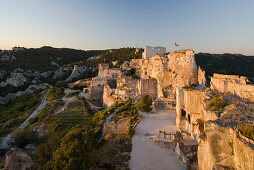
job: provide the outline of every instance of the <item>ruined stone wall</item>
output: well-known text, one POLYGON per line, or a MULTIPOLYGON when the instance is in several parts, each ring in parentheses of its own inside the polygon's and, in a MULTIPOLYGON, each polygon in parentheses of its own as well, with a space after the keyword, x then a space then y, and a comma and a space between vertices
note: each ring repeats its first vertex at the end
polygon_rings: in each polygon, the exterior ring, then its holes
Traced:
POLYGON ((184 104, 186 112, 190 114, 200 114, 200 119, 202 116, 203 121, 204 119, 205 105, 204 101, 205 97, 205 93, 204 91, 200 91, 196 90, 190 91, 184 90, 184 104))
POLYGON ((134 59, 130 61, 130 66, 136 68, 137 72, 142 79, 153 78, 157 80, 157 97, 164 97, 165 92, 176 94, 175 93, 175 88, 179 86, 183 86, 193 84, 198 84, 197 67, 194 57, 194 53, 193 50, 184 50, 186 51, 174 52, 170 53, 167 57, 163 57, 158 55, 148 59, 134 59))
POLYGON ((187 50, 185 51, 173 52, 168 55, 169 61, 169 65, 168 67, 172 73, 172 74, 174 77, 172 80, 172 85, 175 87, 179 86, 183 86, 192 84, 196 84, 198 83, 198 79, 197 72, 198 72, 197 67, 194 56, 194 54, 193 50, 187 50))
POLYGON ((135 96, 139 95, 139 92, 138 85, 137 85, 139 80, 135 79, 130 76, 129 77, 126 76, 122 77, 123 78, 117 80, 117 87, 115 91, 115 94, 117 98, 122 99, 134 98, 135 96))
POLYGON ((130 124, 130 118, 128 117, 121 119, 116 122, 112 121, 104 124, 104 135, 111 134, 124 135, 128 134, 128 132, 130 124))
POLYGON ((198 71, 198 83, 201 85, 206 85, 206 82, 205 71, 203 71, 199 66, 198 71))
POLYGON ((90 92, 91 100, 101 100, 102 99, 104 86, 90 86, 89 89, 90 87, 90 92))
POLYGON ((253 164, 254 156, 254 145, 248 144, 238 136, 237 132, 234 133, 233 145, 234 153, 234 157, 235 165, 236 169, 244 169, 242 170, 254 169, 254 162, 253 164))
POLYGON ((111 88, 110 88, 108 84, 106 85, 104 85, 103 96, 103 103, 104 107, 108 108, 108 107, 112 106, 115 102, 115 98, 113 96, 113 92, 111 88))
POLYGON ((157 54, 162 56, 163 55, 166 53, 166 48, 164 47, 153 47, 147 46, 144 48, 144 52, 142 54, 142 58, 147 59, 152 57, 156 55, 157 54))
POLYGON ((241 77, 234 75, 226 75, 214 74, 213 78, 212 76, 211 79, 211 89, 219 91, 221 93, 230 93, 236 95, 240 97, 245 98, 253 102, 254 102, 254 85, 247 85, 246 82, 246 77, 241 77))
POLYGON ((246 170, 250 170, 254 168, 253 159, 254 161, 254 146, 251 146, 243 141, 237 136, 235 131, 229 127, 223 127, 213 122, 206 122, 206 135, 203 136, 199 142, 198 149, 198 165, 200 170, 213 169, 233 169, 246 170))
POLYGON ((181 119, 182 109, 184 109, 184 92, 182 87, 177 87, 176 90, 176 130, 179 131, 180 131, 180 125, 181 119))
POLYGON ((153 100, 157 98, 157 81, 154 79, 140 79, 140 81, 138 83, 138 88, 141 96, 146 95, 150 95, 153 100))

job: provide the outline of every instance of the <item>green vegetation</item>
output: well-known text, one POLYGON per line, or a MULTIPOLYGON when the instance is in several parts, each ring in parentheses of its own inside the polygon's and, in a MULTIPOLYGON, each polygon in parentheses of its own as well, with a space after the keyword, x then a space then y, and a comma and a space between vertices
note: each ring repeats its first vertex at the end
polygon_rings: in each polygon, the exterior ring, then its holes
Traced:
POLYGON ((88 86, 84 85, 75 84, 73 87, 74 90, 83 90, 83 88, 88 88, 86 87, 88 86))
POLYGON ((129 61, 132 59, 137 59, 142 57, 142 50, 140 50, 140 52, 136 54, 135 53, 136 49, 134 48, 119 48, 121 49, 117 49, 105 50, 102 54, 100 58, 92 60, 87 60, 80 63, 79 64, 88 66, 93 67, 99 66, 97 65, 100 63, 105 63, 103 62, 109 63, 112 68, 113 66, 111 63, 113 61, 118 61, 118 64, 115 66, 114 67, 118 67, 125 61, 129 61), (106 59, 106 61, 103 60, 106 59))
POLYGON ((0 132, 0 136, 4 136, 5 135, 11 131, 15 130, 32 112, 40 103, 41 102, 41 98, 43 94, 43 92, 41 92, 34 95, 35 96, 29 95, 23 95, 18 97, 14 100, 8 103, 9 104, 1 105, 0 108, 0 125, 1 127, 0 132), (10 125, 4 126, 7 121, 11 122, 8 124, 10 125))
POLYGON ((101 111, 96 112, 93 116, 92 121, 94 128, 94 132, 96 136, 99 136, 100 135, 102 130, 102 126, 107 117, 115 111, 115 109, 123 104, 123 102, 119 102, 107 109, 105 109, 101 111))
POLYGON ((136 122, 142 118, 142 115, 139 115, 138 112, 139 108, 137 107, 139 106, 141 102, 137 103, 138 104, 133 104, 131 99, 130 99, 120 106, 120 107, 114 116, 113 115, 112 121, 114 121, 116 122, 121 119, 128 117, 130 117, 130 123, 129 132, 129 136, 132 137, 135 133, 134 124, 135 126, 136 122))
POLYGON ((48 91, 47 100, 49 101, 53 100, 58 99, 64 96, 64 88, 62 87, 57 88, 59 87, 54 87, 52 88, 48 91))
MULTIPOLYGON (((15 138, 16 144, 22 148, 23 147, 31 143, 39 145, 33 154, 34 169, 86 169, 92 166, 112 167, 125 165, 131 157, 124 155, 117 157, 113 156, 110 156, 110 163, 94 164, 101 161, 97 155, 104 155, 112 152, 113 147, 121 153, 131 151, 131 137, 134 133, 134 124, 142 117, 138 115, 137 104, 133 104, 131 100, 117 103, 113 106, 107 109, 99 111, 92 115, 85 109, 87 103, 83 100, 79 99, 70 103, 67 108, 60 113, 54 114, 64 103, 60 100, 53 100, 46 105, 39 113, 36 117, 30 120, 30 125, 36 126, 42 124, 49 124, 49 134, 43 138, 39 138, 35 132, 31 130, 29 126, 18 132, 15 138), (125 117, 131 117, 131 124, 128 136, 120 137, 115 137, 105 138, 105 140, 100 141, 102 126, 107 117, 117 109, 119 108, 113 119, 116 121, 125 117)), ((142 105, 146 103, 145 96, 143 98, 142 105)))
POLYGON ((188 85, 182 87, 182 88, 188 91, 192 91, 193 89, 193 87, 191 86, 186 86, 188 85))
POLYGON ((56 62, 59 66, 61 66, 75 62, 77 62, 88 59, 90 57, 100 55, 108 51, 106 50, 92 50, 88 51, 72 49, 64 48, 55 48, 47 46, 43 46, 45 47, 38 48, 34 48, 26 49, 18 51, 14 51, 6 52, 7 55, 13 56, 17 57, 15 58, 17 59, 11 62, 6 62, 0 61, 0 68, 3 70, 12 71, 17 68, 18 68, 43 71, 56 70, 57 68, 55 65, 51 65, 51 61, 52 61, 56 62))
POLYGON ((217 111, 222 112, 223 110, 223 106, 224 108, 227 104, 225 100, 221 97, 220 97, 216 94, 214 94, 212 98, 207 104, 206 110, 213 111, 217 111))
POLYGON ((67 108, 60 113, 57 114, 52 116, 52 120, 53 118, 55 122, 56 121, 60 122, 60 125, 62 129, 69 129, 74 126, 80 124, 84 121, 89 121, 91 118, 87 109, 86 109, 87 107, 83 102, 82 100, 78 100, 73 102, 72 102, 68 104, 67 108))
POLYGON ((55 85, 56 88, 62 88, 60 87, 64 88, 67 88, 68 86, 66 82, 57 82, 55 85))
POLYGON ((126 71, 125 75, 128 76, 133 76, 136 72, 135 68, 131 68, 131 69, 126 71))
POLYGON ((84 169, 92 166, 93 164, 94 155, 95 147, 95 143, 96 143, 93 131, 91 125, 87 124, 88 125, 77 126, 73 127, 64 137, 61 141, 60 146, 53 154, 53 156, 49 163, 50 168, 55 169, 84 169))
POLYGON ((232 155, 234 155, 234 146, 233 139, 230 143, 229 141, 229 146, 231 147, 232 151, 232 155))
POLYGON ((130 153, 132 149, 132 144, 131 139, 129 136, 125 135, 107 135, 103 138, 105 139, 105 144, 101 147, 100 147, 96 153, 95 160, 96 165, 98 168, 105 169, 129 169, 128 164, 128 162, 130 158, 130 153), (126 153, 124 154, 119 154, 121 153, 126 153))
POLYGON ((37 122, 45 123, 52 122, 52 117, 53 113, 54 113, 64 105, 63 101, 59 100, 55 100, 55 101, 50 102, 45 106, 44 107, 37 115, 34 119, 36 119, 39 121, 37 122), (39 118, 36 118, 37 117, 39 118))
POLYGON ((237 127, 239 131, 241 131, 244 136, 246 136, 251 139, 254 140, 254 126, 250 125, 242 124, 243 123, 239 124, 238 125, 237 127))
POLYGON ((143 112, 149 112, 153 109, 151 107, 152 105, 152 100, 150 96, 149 95, 145 95, 143 96, 142 96, 140 101, 137 105, 137 108, 143 112))
POLYGON ((20 129, 16 132, 15 133, 13 137, 15 142, 16 146, 20 148, 24 148, 27 144, 38 144, 40 141, 38 134, 34 131, 29 128, 30 127, 26 127, 22 129, 20 129))

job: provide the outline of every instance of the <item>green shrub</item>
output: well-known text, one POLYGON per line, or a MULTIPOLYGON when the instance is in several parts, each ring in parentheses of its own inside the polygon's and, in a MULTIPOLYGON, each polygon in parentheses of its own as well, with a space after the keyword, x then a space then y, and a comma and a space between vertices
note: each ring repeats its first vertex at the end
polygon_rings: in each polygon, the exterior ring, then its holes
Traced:
POLYGON ((72 88, 75 90, 79 90, 80 88, 78 84, 75 84, 72 88))
POLYGON ((136 72, 135 68, 131 68, 130 70, 127 70, 125 75, 128 76, 133 76, 136 72))
POLYGON ((24 148, 27 144, 35 144, 39 142, 39 138, 37 133, 29 128, 30 127, 26 127, 22 129, 17 131, 14 135, 14 139, 16 146, 20 148, 24 148))
POLYGON ((254 139, 254 126, 244 124, 240 123, 242 124, 238 124, 238 126, 237 126, 239 131, 241 131, 243 135, 248 137, 252 139, 253 141, 254 139))
POLYGON ((181 87, 184 89, 188 91, 191 91, 198 85, 194 84, 190 84, 192 85, 188 85, 181 87))
POLYGON ((30 118, 29 121, 30 124, 32 124, 36 123, 39 119, 38 117, 33 117, 35 118, 30 118))
POLYGON ((219 95, 214 94, 212 98, 207 104, 206 110, 213 111, 217 111, 222 112, 223 110, 223 106, 224 108, 227 104, 225 100, 221 97, 217 96, 219 95))
POLYGON ((85 169, 92 166, 93 164, 94 153, 96 144, 92 126, 88 124, 89 125, 81 126, 76 126, 71 129, 64 137, 61 141, 60 146, 53 154, 52 158, 49 162, 49 167, 53 169, 85 169))
POLYGON ((142 95, 140 102, 136 105, 139 110, 143 112, 149 112, 153 109, 151 107, 152 105, 152 100, 150 96, 148 95, 144 95, 143 97, 142 95))
POLYGON ((68 86, 66 82, 57 82, 55 85, 55 87, 59 88, 64 87, 62 88, 67 88, 68 86))
POLYGON ((47 99, 49 101, 61 98, 62 96, 63 98, 64 92, 64 88, 63 87, 57 88, 59 87, 55 87, 51 88, 48 92, 47 99))

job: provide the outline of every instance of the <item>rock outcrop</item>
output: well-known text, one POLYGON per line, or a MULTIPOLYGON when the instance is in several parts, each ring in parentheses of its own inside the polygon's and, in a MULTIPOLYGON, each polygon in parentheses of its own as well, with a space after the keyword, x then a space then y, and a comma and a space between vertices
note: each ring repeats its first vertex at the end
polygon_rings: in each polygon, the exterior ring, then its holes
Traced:
POLYGON ((6 156, 4 170, 24 170, 31 169, 33 164, 31 157, 25 152, 22 150, 18 148, 12 148, 11 150, 6 153, 6 156))
POLYGON ((113 96, 113 92, 111 88, 110 88, 108 84, 107 83, 104 87, 103 96, 103 103, 104 107, 108 108, 108 107, 112 106, 115 102, 116 101, 114 97, 113 96))
POLYGON ((161 56, 157 55, 151 58, 147 59, 133 59, 130 63, 130 67, 136 68, 138 76, 142 79, 154 78, 157 82, 157 97, 167 97, 175 94, 175 88, 179 86, 183 86, 198 83, 197 66, 194 58, 194 54, 193 50, 186 50, 184 51, 171 52, 168 56, 161 56))
POLYGON ((78 65, 74 65, 74 66, 73 70, 71 74, 66 80, 68 82, 73 80, 73 79, 78 77, 87 70, 87 67, 83 66, 85 67, 79 67, 78 65))
POLYGON ((27 78, 22 75, 24 74, 18 73, 13 73, 10 78, 7 78, 6 83, 7 83, 9 84, 18 87, 16 86, 20 86, 23 85, 26 81, 27 83, 27 78))

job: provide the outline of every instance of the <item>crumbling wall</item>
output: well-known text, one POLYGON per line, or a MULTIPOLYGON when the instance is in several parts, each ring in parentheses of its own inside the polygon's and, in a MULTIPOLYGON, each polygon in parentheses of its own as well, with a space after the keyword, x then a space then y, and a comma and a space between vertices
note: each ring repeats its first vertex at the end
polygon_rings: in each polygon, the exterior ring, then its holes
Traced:
POLYGON ((177 87, 176 90, 176 130, 179 131, 180 131, 180 125, 181 119, 182 109, 184 109, 184 92, 182 87, 177 87))
POLYGON ((198 166, 200 170, 213 169, 233 169, 246 170, 250 170, 254 168, 253 159, 254 161, 254 147, 246 143, 238 137, 235 131, 229 127, 224 127, 214 122, 207 122, 205 127, 206 133, 203 137, 199 142, 198 149, 198 166))
POLYGON ((185 51, 171 52, 167 57, 163 56, 155 55, 154 57, 147 59, 135 59, 131 60, 130 65, 131 67, 136 68, 137 72, 141 79, 153 78, 157 80, 157 95, 160 99, 160 97, 165 97, 165 93, 171 94, 169 93, 175 94, 175 88, 179 86, 183 86, 193 84, 198 84, 197 66, 195 61, 194 54, 193 50, 183 50, 185 51))
POLYGON ((108 84, 106 85, 104 85, 103 96, 103 103, 106 108, 110 107, 111 106, 115 103, 115 98, 113 96, 113 92, 111 88, 110 88, 108 84))
POLYGON ((254 85, 249 85, 245 83, 248 81, 246 78, 242 76, 240 77, 236 75, 228 75, 214 74, 213 78, 212 76, 211 79, 211 89, 219 91, 221 93, 230 93, 236 95, 240 97, 245 98, 253 102, 254 102, 254 85))
POLYGON ((198 71, 198 83, 201 85, 206 85, 206 82, 205 71, 203 71, 199 66, 198 71))
POLYGON ((152 96, 151 97, 153 100, 157 98, 157 81, 154 79, 140 79, 140 81, 138 83, 138 88, 141 96, 146 95, 152 96))
POLYGON ((147 46, 144 48, 144 52, 142 54, 142 58, 147 59, 152 57, 158 54, 158 55, 162 55, 161 56, 165 54, 166 52, 166 48, 164 47, 153 47, 147 46))
POLYGON ((90 91, 91 100, 101 100, 103 96, 103 92, 104 86, 91 86, 89 87, 90 91))
POLYGON ((249 170, 254 169, 254 145, 246 143, 246 142, 239 137, 239 132, 235 132, 234 135, 233 145, 234 153, 234 158, 236 170, 237 169, 249 170))

